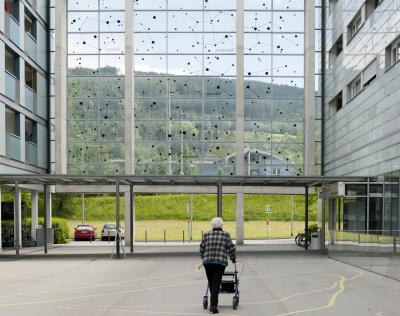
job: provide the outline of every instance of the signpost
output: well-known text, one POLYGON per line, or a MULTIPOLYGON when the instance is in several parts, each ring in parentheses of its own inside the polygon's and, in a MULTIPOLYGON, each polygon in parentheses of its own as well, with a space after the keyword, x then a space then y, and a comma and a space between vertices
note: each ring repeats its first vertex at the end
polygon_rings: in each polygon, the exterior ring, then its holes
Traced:
POLYGON ((267 205, 267 211, 266 209, 267 213, 267 240, 269 237, 269 233, 270 229, 269 222, 269 214, 270 214, 272 210, 271 209, 271 205, 267 205))
POLYGON ((187 207, 188 221, 188 234, 189 244, 190 242, 190 228, 189 230, 190 224, 189 209, 189 203, 187 203, 187 207))

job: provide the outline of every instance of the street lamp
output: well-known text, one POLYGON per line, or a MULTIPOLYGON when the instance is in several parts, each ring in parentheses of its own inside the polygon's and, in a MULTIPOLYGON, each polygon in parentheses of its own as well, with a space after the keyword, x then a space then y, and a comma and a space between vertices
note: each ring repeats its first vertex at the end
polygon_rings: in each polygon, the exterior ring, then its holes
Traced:
MULTIPOLYGON (((76 135, 76 138, 78 138, 82 139, 81 153, 82 159, 82 175, 84 172, 84 153, 83 155, 84 147, 84 140, 82 136, 83 135, 76 135)), ((81 193, 82 201, 82 224, 84 224, 84 193, 81 193)))

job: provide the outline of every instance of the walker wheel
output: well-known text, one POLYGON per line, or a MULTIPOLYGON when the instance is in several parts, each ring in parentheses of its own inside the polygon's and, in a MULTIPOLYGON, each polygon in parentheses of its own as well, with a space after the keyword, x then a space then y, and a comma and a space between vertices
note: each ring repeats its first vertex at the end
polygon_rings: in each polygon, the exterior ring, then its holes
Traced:
POLYGON ((205 297, 203 299, 203 308, 206 309, 207 309, 208 305, 208 299, 209 298, 205 297))
POLYGON ((233 303, 232 306, 233 304, 233 309, 236 310, 239 303, 239 301, 238 297, 234 297, 233 299, 233 303))

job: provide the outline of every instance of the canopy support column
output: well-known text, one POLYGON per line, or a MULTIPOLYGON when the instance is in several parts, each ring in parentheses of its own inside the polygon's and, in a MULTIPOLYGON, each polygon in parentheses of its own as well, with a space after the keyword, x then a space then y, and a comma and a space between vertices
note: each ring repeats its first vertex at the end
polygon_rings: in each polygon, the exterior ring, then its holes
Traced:
POLYGON ((308 187, 305 187, 305 250, 308 250, 309 235, 308 232, 308 222, 309 218, 308 209, 308 187))
POLYGON ((120 236, 119 234, 120 222, 119 195, 119 181, 117 178, 116 183, 116 235, 115 239, 116 247, 116 258, 119 259, 120 259, 120 236))
POLYGON ((322 236, 322 242, 321 246, 322 254, 326 255, 325 242, 325 223, 326 219, 325 204, 325 197, 326 192, 325 188, 326 184, 324 181, 322 184, 322 205, 321 209, 322 214, 321 218, 322 222, 321 232, 322 236))
POLYGON ((134 199, 135 197, 133 193, 133 185, 130 185, 130 252, 133 252, 134 236, 134 199))
POLYGON ((46 185, 44 185, 44 252, 46 255, 48 251, 47 246, 47 225, 47 216, 48 212, 47 207, 48 209, 48 205, 47 198, 48 200, 47 190, 48 186, 46 185))
POLYGON ((217 193, 218 197, 217 198, 217 208, 218 206, 217 213, 217 217, 221 217, 222 219, 222 182, 220 179, 218 182, 218 188, 217 193))
POLYGON ((20 197, 20 193, 18 179, 15 179, 14 196, 14 244, 16 248, 16 257, 17 261, 19 259, 20 243, 21 220, 21 212, 20 197))

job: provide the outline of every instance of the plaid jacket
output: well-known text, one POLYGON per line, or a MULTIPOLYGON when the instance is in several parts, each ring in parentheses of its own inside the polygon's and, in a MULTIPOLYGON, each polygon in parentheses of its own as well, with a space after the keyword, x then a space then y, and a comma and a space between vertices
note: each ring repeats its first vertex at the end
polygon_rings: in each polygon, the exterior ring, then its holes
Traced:
POLYGON ((233 244, 229 233, 224 231, 221 229, 214 229, 211 231, 209 231, 204 234, 203 239, 200 245, 200 250, 199 252, 204 264, 210 262, 215 262, 222 263, 228 265, 227 255, 232 261, 236 260, 236 249, 234 244, 233 244))

